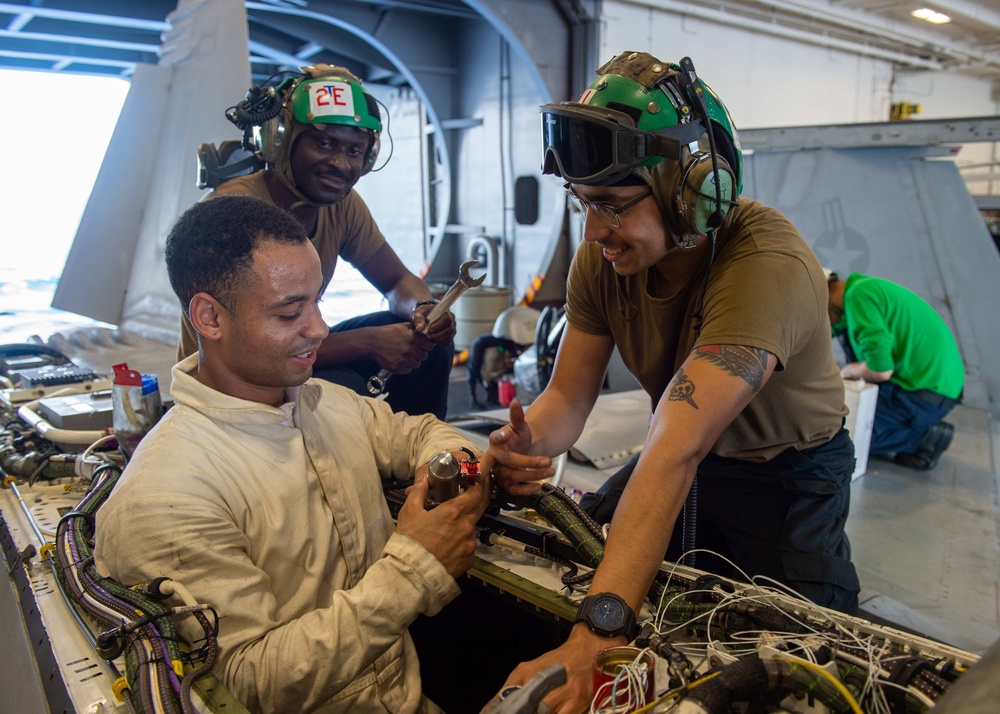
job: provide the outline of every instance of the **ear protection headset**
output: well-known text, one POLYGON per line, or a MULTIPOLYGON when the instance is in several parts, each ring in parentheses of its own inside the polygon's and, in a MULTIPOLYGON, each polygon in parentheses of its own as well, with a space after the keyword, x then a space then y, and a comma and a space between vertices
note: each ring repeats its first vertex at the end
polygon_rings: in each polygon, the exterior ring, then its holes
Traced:
MULTIPOLYGON (((328 125, 348 126, 366 131, 371 138, 363 160, 361 176, 372 170, 379 154, 382 123, 377 100, 362 88, 360 79, 343 67, 321 64, 302 68, 301 73, 282 82, 277 86, 268 86, 271 77, 261 85, 254 85, 247 93, 245 99, 226 111, 226 117, 243 131, 242 149, 255 154, 258 160, 269 164, 277 178, 303 203, 313 203, 296 186, 291 167, 291 151, 297 137, 309 127, 325 131, 328 125)), ((199 154, 204 153, 208 164, 219 164, 219 157, 200 149, 199 154)))
POLYGON ((588 185, 610 185, 622 180, 638 167, 654 167, 666 159, 679 163, 676 181, 662 200, 671 202, 679 224, 671 227, 675 242, 683 248, 692 248, 698 235, 705 234, 720 226, 741 191, 742 160, 737 132, 726 108, 719 99, 697 76, 690 58, 684 58, 679 65, 661 63, 647 53, 631 52, 616 56, 598 70, 598 79, 582 94, 580 101, 543 105, 541 111, 544 154, 542 171, 563 177, 566 181, 588 185), (699 147, 699 139, 707 136, 708 152, 699 147))
MULTIPOLYGON (((685 164, 677 188, 676 204, 686 229, 694 228, 700 235, 720 227, 738 195, 739 180, 733 166, 739 166, 739 162, 733 159, 734 149, 732 137, 722 126, 712 120, 705 97, 705 85, 699 81, 689 57, 684 57, 680 62, 682 85, 686 79, 685 93, 706 127, 709 149, 707 154, 699 149, 691 154, 690 160, 685 164), (720 143, 723 147, 729 160, 720 156, 720 143)), ((716 105, 722 106, 716 97, 716 105)))

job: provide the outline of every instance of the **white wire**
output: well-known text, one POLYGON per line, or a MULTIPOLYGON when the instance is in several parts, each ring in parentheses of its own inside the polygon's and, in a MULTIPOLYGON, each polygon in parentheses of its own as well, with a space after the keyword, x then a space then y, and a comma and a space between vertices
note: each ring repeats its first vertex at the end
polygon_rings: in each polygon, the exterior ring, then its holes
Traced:
POLYGON ((651 655, 650 649, 642 649, 633 661, 627 664, 621 665, 613 680, 603 683, 596 691, 591 703, 590 714, 612 714, 616 712, 629 712, 646 704, 645 695, 648 679, 652 674, 646 661, 651 655), (619 686, 624 678, 625 688, 619 686))
MULTIPOLYGON (((77 477, 81 478, 85 477, 82 470, 83 465, 96 448, 117 437, 113 434, 109 434, 98 439, 88 446, 78 459, 74 465, 74 471, 77 477)), ((98 464, 111 461, 111 460, 99 455, 98 457, 98 464)))
MULTIPOLYGON (((692 549, 682 554, 679 560, 683 560, 687 555, 701 552, 712 555, 729 564, 756 592, 763 599, 765 603, 782 611, 784 615, 797 624, 814 633, 821 634, 814 626, 802 621, 777 604, 771 599, 770 595, 778 594, 786 596, 790 594, 799 600, 800 607, 822 615, 823 619, 829 622, 844 634, 853 639, 858 639, 855 635, 845 628, 832 616, 839 613, 815 604, 789 586, 766 576, 751 576, 730 559, 716 552, 706 549, 692 549), (773 583, 779 587, 770 591, 760 586, 757 580, 766 580, 773 583)), ((671 579, 677 563, 675 563, 670 575, 671 579)), ((712 591, 718 596, 719 591, 712 591)))
MULTIPOLYGON (((791 621, 806 630, 810 634, 767 632, 769 639, 797 645, 790 653, 818 665, 813 649, 808 646, 803 638, 808 637, 830 646, 835 652, 835 656, 863 668, 867 675, 859 695, 860 700, 868 699, 872 714, 888 714, 890 709, 883 689, 887 687, 899 688, 912 695, 929 708, 934 706, 934 701, 920 690, 887 682, 888 671, 883 663, 898 657, 884 658, 891 648, 888 639, 877 646, 874 634, 863 637, 853 632, 838 621, 837 612, 813 603, 792 587, 766 576, 750 576, 724 555, 705 549, 691 549, 677 560, 682 561, 688 554, 702 552, 716 556, 733 567, 747 583, 747 587, 728 593, 717 590, 692 590, 676 594, 666 601, 667 591, 679 563, 673 563, 653 614, 650 618, 658 634, 665 637, 705 618, 709 639, 713 618, 719 610, 740 601, 759 602, 775 608, 791 621), (676 624, 667 620, 670 608, 675 601, 697 592, 709 592, 720 599, 714 608, 676 624), (814 625, 798 617, 772 600, 775 595, 797 598, 799 607, 828 623, 836 633, 820 630, 814 625), (866 656, 858 656, 844 650, 845 646, 858 650, 866 656), (767 589, 761 585, 762 580, 772 583, 777 587, 767 589), (664 631, 663 624, 676 625, 664 631)), ((733 633, 731 642, 674 642, 673 646, 694 651, 705 650, 703 659, 695 668, 696 672, 708 656, 709 649, 717 645, 730 648, 734 657, 747 643, 742 637, 752 635, 754 631, 733 633)))

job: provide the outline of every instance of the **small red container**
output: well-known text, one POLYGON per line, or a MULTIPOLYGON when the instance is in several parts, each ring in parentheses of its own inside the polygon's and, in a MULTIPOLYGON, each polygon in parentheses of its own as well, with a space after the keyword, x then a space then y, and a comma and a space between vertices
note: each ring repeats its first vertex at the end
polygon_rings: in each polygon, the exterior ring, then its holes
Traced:
POLYGON ((655 679, 654 675, 655 659, 651 653, 634 646, 617 646, 601 650, 595 657, 593 665, 593 683, 595 696, 601 696, 597 703, 603 707, 614 705, 616 712, 624 713, 633 711, 655 700, 655 679), (611 697, 614 680, 624 666, 632 665, 641 654, 639 662, 645 664, 645 685, 640 697, 630 697, 626 691, 629 681, 625 675, 619 679, 618 692, 612 704, 611 697), (626 706, 631 702, 631 706, 626 706))
POLYGON ((503 407, 507 407, 516 396, 516 386, 514 382, 508 378, 503 378, 498 383, 498 398, 499 404, 503 407))

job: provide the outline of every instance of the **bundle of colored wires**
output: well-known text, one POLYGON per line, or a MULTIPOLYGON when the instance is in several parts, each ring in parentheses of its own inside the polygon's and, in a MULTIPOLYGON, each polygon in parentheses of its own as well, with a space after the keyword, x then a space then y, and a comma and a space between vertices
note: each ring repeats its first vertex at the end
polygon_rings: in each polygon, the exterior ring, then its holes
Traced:
MULTIPOLYGON (((122 472, 119 466, 109 463, 95 469, 90 488, 74 509, 60 519, 56 533, 54 568, 59 582, 71 605, 93 620, 111 629, 100 634, 96 639, 98 653, 106 660, 112 660, 124 653, 126 666, 126 687, 116 686, 131 698, 131 704, 137 711, 169 714, 194 712, 189 696, 190 684, 182 687, 183 658, 172 616, 181 612, 192 612, 204 629, 209 643, 204 649, 208 660, 214 660, 216 627, 205 614, 206 606, 175 608, 166 607, 153 599, 154 592, 140 588, 128 588, 99 574, 95 568, 92 547, 96 512, 110 494, 122 472)), ((208 671, 213 662, 207 660, 205 665, 192 674, 199 676, 208 671)))
POLYGON ((646 695, 649 679, 654 674, 645 660, 650 656, 647 650, 642 650, 632 662, 620 666, 613 680, 606 681, 597 688, 591 703, 590 714, 610 714, 633 711, 646 704, 646 695))

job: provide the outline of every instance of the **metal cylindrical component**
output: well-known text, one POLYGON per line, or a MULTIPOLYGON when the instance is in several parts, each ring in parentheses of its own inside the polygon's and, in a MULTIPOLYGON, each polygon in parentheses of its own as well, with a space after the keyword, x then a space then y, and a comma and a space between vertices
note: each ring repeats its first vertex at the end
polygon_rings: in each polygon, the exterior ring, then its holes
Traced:
POLYGON ((454 455, 446 451, 434 455, 428 463, 429 496, 440 504, 459 494, 459 478, 461 474, 461 467, 454 455))
POLYGON ((651 653, 634 646, 616 646, 603 649, 595 656, 592 673, 595 697, 600 699, 602 706, 609 706, 620 712, 631 712, 655 700, 654 668, 656 660, 651 653), (619 684, 613 697, 612 691, 617 677, 619 684), (632 677, 624 676, 626 669, 631 671, 632 677))

